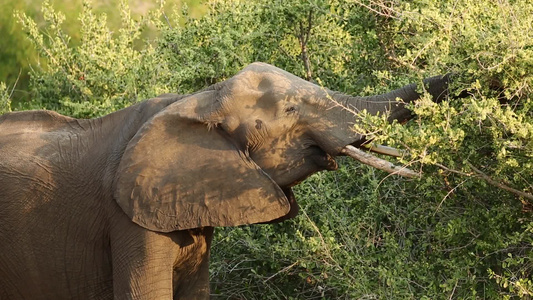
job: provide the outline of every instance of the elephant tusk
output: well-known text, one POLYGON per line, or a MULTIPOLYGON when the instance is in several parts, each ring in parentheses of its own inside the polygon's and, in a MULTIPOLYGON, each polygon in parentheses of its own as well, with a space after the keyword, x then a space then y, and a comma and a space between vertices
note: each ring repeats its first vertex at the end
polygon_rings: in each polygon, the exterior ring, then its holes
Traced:
POLYGON ((362 145, 370 151, 373 152, 386 155, 395 157, 399 157, 403 156, 404 153, 405 152, 391 147, 380 145, 371 146, 367 144, 366 145, 362 145))
POLYGON ((389 173, 411 178, 420 178, 421 174, 417 172, 411 170, 405 167, 399 167, 385 160, 376 157, 363 151, 356 148, 350 145, 348 145, 343 148, 341 152, 361 162, 362 163, 384 171, 389 173))

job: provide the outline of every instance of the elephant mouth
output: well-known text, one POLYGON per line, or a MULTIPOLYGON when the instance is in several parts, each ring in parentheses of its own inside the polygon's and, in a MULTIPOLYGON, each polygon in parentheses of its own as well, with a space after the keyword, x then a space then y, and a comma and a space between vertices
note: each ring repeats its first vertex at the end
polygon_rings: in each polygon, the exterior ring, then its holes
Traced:
POLYGON ((316 165, 317 167, 318 165, 319 170, 324 170, 333 171, 338 169, 338 166, 336 161, 334 157, 318 146, 314 144, 314 146, 309 147, 310 151, 314 154, 311 155, 312 159, 316 165))
POLYGON ((290 209, 288 213, 285 215, 276 219, 267 222, 261 223, 264 224, 269 224, 278 223, 294 217, 298 214, 299 208, 296 199, 292 190, 291 187, 281 187, 281 188, 287 199, 290 205, 290 209))
POLYGON ((298 205, 296 201, 295 196, 293 192, 291 187, 284 187, 286 188, 282 188, 282 190, 287 198, 291 206, 291 208, 288 214, 288 215, 292 215, 295 216, 299 210, 298 205))
MULTIPOLYGON (((373 152, 385 155, 398 157, 403 155, 402 151, 389 147, 380 145, 370 147, 362 143, 356 146, 355 148, 353 144, 346 145, 339 154, 349 156, 363 163, 382 170, 389 172, 389 173, 412 178, 417 178, 421 176, 420 174, 405 167, 400 166, 400 167, 394 165, 390 162, 379 158, 369 153, 369 152, 373 152), (360 150, 362 149, 367 151, 360 150)), ((295 182, 289 186, 281 186, 281 188, 290 205, 290 209, 288 213, 283 216, 265 223, 269 224, 281 222, 288 219, 293 218, 298 214, 299 207, 291 187, 300 183, 303 179, 302 180, 295 182)), ((324 169, 336 169, 337 165, 334 158, 318 147, 313 147, 321 150, 316 153, 322 160, 325 167, 324 169)))

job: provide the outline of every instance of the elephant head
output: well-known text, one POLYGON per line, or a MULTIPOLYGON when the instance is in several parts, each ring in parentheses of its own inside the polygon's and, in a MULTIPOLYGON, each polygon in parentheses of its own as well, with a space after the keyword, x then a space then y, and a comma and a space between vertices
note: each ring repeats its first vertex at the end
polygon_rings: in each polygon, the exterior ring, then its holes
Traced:
MULTIPOLYGON (((328 90, 267 64, 253 63, 232 78, 170 104, 146 122, 129 142, 122 157, 114 184, 115 198, 120 206, 133 221, 146 228, 164 232, 209 226, 231 226, 280 220, 296 215, 297 207, 291 187, 318 171, 337 169, 335 157, 342 154, 346 145, 360 145, 365 137, 353 131, 353 125, 357 120, 357 112, 364 110, 372 114, 390 112, 390 120, 405 120, 412 116, 405 104, 420 98, 415 84, 385 94, 369 97, 352 97, 328 90)), ((433 77, 424 83, 437 102, 446 97, 447 77, 433 77)))

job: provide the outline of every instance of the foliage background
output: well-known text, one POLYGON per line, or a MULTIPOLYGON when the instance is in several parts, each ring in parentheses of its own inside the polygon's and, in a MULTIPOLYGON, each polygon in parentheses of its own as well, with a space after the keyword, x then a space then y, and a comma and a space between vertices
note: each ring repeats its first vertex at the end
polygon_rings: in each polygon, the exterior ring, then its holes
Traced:
MULTIPOLYGON (((0 85, 0 112, 33 108, 46 108, 77 117, 97 117, 164 92, 189 93, 228 78, 252 61, 264 61, 335 90, 359 96, 379 93, 437 74, 454 73, 454 90, 463 97, 437 105, 424 98, 412 107, 418 117, 404 126, 384 122, 384 118, 365 116, 356 130, 370 132, 377 141, 410 150, 400 161, 424 172, 422 180, 404 180, 343 159, 339 172, 315 174, 295 189, 301 210, 298 217, 280 224, 217 229, 212 254, 211 276, 213 298, 241 299, 465 299, 530 299, 533 295, 533 224, 532 220, 533 168, 533 97, 533 3, 525 0, 384 1, 349 0, 269 1, 264 0, 244 1, 214 0, 203 3, 202 13, 194 15, 184 6, 173 9, 163 3, 151 6, 150 12, 132 13, 130 7, 138 7, 142 2, 112 3, 113 16, 110 20, 89 2, 84 2, 79 18, 62 13, 62 5, 44 2, 42 10, 16 14, 17 23, 9 28, 9 51, 0 52, 0 59, 9 58, 2 71, 25 60, 30 64, 24 98, 13 99, 14 75, 3 77, 8 83, 0 85), (31 47, 21 35, 25 32, 31 47)), ((18 2, 7 3, 20 9, 18 2)))

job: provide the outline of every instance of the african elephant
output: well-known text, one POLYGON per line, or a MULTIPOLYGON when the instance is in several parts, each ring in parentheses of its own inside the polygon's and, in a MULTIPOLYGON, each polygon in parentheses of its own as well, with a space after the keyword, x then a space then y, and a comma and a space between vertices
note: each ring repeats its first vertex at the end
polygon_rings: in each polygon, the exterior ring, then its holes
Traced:
MULTIPOLYGON (((390 119, 407 119, 412 115, 397 98, 407 103, 420 98, 414 84, 386 94, 369 97, 352 97, 328 90, 267 64, 254 62, 230 79, 189 95, 166 94, 137 104, 98 119, 75 119, 49 111, 13 112, 0 117, 0 299, 203 299, 209 297, 208 272, 209 251, 214 227, 274 222, 293 217, 297 212, 297 204, 290 188, 317 171, 337 169, 336 158, 347 145, 359 145, 365 138, 352 130, 356 115, 345 109, 360 111, 364 109, 373 114, 390 111, 390 119)), ((425 81, 426 88, 438 102, 446 97, 447 77, 434 77, 425 81)))

